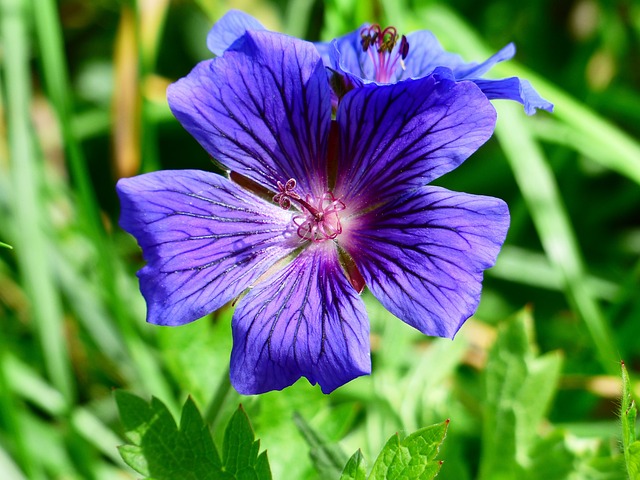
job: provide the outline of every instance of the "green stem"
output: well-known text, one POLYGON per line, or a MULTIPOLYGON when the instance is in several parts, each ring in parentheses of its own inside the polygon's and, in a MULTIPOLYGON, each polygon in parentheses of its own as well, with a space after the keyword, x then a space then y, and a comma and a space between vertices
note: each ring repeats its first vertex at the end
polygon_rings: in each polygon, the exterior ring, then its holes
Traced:
POLYGON ((219 414, 226 399, 232 389, 230 381, 230 373, 228 367, 223 373, 220 379, 218 386, 214 395, 206 410, 204 418, 206 423, 212 427, 213 427, 218 420, 219 414))
POLYGON ((630 378, 624 362, 621 362, 622 386, 621 408, 620 415, 622 427, 622 440, 624 456, 629 478, 636 479, 638 472, 637 453, 632 453, 632 447, 636 442, 636 436, 635 427, 637 415, 637 408, 633 396, 630 378))

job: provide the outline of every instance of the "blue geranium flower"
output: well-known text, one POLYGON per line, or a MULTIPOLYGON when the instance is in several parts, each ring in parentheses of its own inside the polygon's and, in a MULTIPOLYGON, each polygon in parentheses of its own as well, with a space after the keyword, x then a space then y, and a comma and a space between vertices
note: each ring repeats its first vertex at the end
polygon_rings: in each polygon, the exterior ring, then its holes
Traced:
POLYGON ((219 57, 198 64, 191 73, 168 88, 168 101, 175 116, 229 175, 190 170, 156 172, 118 181, 117 189, 122 204, 121 226, 138 240, 147 263, 137 274, 148 309, 148 322, 161 325, 181 325, 195 320, 239 297, 232 321, 231 383, 242 394, 254 394, 284 388, 303 376, 327 393, 358 376, 370 373, 369 327, 365 308, 359 294, 366 284, 374 296, 392 313, 425 334, 452 337, 478 305, 483 271, 493 265, 509 226, 508 206, 499 199, 454 192, 426 184, 458 166, 493 134, 496 112, 474 82, 456 82, 445 68, 419 79, 373 88, 354 89, 343 97, 332 120, 331 93, 322 59, 313 44, 268 31, 248 31, 219 57))
MULTIPOLYGON (((339 84, 332 82, 339 96, 350 89, 368 84, 387 84, 409 79, 421 78, 430 74, 439 67, 450 68, 456 81, 470 80, 477 84, 489 100, 502 99, 513 100, 523 104, 527 115, 533 115, 538 108, 551 112, 554 106, 538 94, 528 81, 514 77, 496 80, 480 78, 497 63, 511 59, 515 54, 515 45, 511 43, 482 63, 467 63, 458 55, 446 52, 431 32, 424 30, 400 36, 394 27, 383 28, 375 25, 366 25, 346 35, 328 42, 319 42, 315 44, 328 68, 341 77, 339 84)), ((264 30, 263 26, 255 19, 244 12, 233 10, 223 16, 214 26, 208 35, 208 46, 213 53, 220 55, 247 30, 264 30)))

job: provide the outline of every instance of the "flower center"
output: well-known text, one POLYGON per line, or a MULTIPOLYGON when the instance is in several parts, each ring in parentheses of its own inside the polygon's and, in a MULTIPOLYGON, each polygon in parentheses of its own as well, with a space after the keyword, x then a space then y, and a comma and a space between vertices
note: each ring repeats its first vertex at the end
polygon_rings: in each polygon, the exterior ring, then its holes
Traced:
POLYGON ((396 28, 392 26, 386 27, 383 31, 377 23, 365 28, 361 32, 361 44, 364 52, 368 53, 373 65, 373 80, 382 83, 389 83, 396 72, 399 63, 402 69, 405 69, 404 61, 408 55, 409 49, 409 43, 403 34, 398 45, 399 38, 396 28))
POLYGON ((308 194, 304 200, 295 190, 296 186, 296 180, 292 178, 284 184, 277 181, 278 193, 273 197, 273 201, 279 204, 281 208, 288 210, 293 202, 301 208, 302 214, 294 216, 292 220, 297 227, 297 235, 303 239, 318 242, 335 239, 342 231, 338 213, 346 208, 345 204, 340 200, 335 198, 331 192, 325 192, 321 197, 314 199, 308 194))

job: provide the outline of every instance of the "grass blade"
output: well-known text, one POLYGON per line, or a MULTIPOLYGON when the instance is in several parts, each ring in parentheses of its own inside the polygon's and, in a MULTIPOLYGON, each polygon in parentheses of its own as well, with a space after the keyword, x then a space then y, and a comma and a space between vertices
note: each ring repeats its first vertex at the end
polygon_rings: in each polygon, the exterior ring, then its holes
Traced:
POLYGON ((30 98, 29 45, 26 4, 24 0, 7 0, 2 3, 2 25, 3 43, 12 47, 5 49, 3 60, 6 82, 9 141, 12 161, 12 178, 14 197, 14 217, 16 224, 16 244, 20 246, 15 252, 26 289, 30 297, 34 323, 44 356, 46 371, 55 387, 69 400, 74 396, 70 362, 64 337, 63 312, 59 296, 54 283, 46 248, 47 242, 43 212, 47 211, 40 193, 41 168, 37 163, 38 156, 34 147, 36 143, 30 121, 30 98))
POLYGON ((611 330, 585 279, 587 278, 579 247, 559 193, 556 181, 541 149, 524 123, 524 119, 519 107, 514 105, 498 105, 499 119, 496 133, 513 171, 519 188, 526 202, 544 249, 552 264, 561 273, 568 299, 585 322, 597 350, 599 359, 605 371, 611 374, 616 373, 618 357, 611 330))

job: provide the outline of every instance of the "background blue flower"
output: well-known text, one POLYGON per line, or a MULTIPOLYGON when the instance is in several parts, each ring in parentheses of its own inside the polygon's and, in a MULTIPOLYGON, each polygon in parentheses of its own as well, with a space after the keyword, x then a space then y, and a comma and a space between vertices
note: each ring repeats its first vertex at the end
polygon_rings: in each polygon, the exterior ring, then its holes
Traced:
MULTIPOLYGON (((503 99, 513 100, 523 104, 527 115, 533 115, 538 108, 551 112, 554 105, 540 96, 527 80, 513 77, 498 80, 481 78, 497 63, 511 59, 516 54, 515 46, 512 42, 482 63, 466 62, 458 55, 445 51, 432 33, 424 29, 401 36, 394 27, 382 28, 378 25, 364 24, 352 32, 328 42, 317 42, 316 46, 328 68, 345 77, 342 81, 342 91, 368 84, 383 84, 424 77, 440 67, 450 68, 456 81, 470 80, 477 84, 490 100, 503 99)), ((230 10, 212 28, 208 36, 207 45, 214 54, 219 55, 247 30, 261 30, 265 28, 255 19, 242 11, 230 10)))

